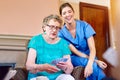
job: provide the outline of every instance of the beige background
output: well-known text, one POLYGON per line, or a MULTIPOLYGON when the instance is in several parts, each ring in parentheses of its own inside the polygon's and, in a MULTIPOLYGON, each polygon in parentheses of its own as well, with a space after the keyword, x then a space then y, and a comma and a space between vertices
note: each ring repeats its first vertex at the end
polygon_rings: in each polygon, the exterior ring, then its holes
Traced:
POLYGON ((40 33, 41 33, 42 29, 41 31, 41 26, 42 20, 43 18, 50 14, 56 14, 58 13, 59 1, 60 0, 0 0, 0 34, 4 34, 21 35, 34 35, 40 33))
POLYGON ((104 2, 102 1, 96 0, 90 1, 92 0, 0 0, 0 34, 18 35, 25 35, 30 36, 28 35, 32 36, 38 34, 42 32, 41 26, 42 22, 42 19, 46 16, 50 14, 58 14, 59 5, 64 2, 71 2, 74 8, 75 12, 75 18, 79 19, 79 2, 82 1, 89 3, 97 4, 100 5, 109 6, 109 2, 110 1, 106 0, 104 2))

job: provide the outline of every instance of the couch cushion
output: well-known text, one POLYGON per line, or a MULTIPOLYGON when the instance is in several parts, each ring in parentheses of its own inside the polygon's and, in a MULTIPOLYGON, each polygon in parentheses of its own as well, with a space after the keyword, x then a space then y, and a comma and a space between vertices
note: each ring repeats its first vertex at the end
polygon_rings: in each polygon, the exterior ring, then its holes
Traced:
POLYGON ((17 71, 16 75, 10 80, 27 80, 28 71, 24 68, 16 68, 14 69, 17 71))
POLYGON ((74 80, 85 80, 84 73, 84 67, 78 66, 74 68, 72 74, 71 72, 72 76, 76 79, 74 80))
MULTIPOLYGON (((16 68, 14 69, 17 71, 16 75, 10 80, 27 80, 28 72, 25 68, 16 68)), ((78 66, 74 68, 72 73, 71 74, 75 79, 76 80, 85 80, 84 73, 84 67, 78 66)))

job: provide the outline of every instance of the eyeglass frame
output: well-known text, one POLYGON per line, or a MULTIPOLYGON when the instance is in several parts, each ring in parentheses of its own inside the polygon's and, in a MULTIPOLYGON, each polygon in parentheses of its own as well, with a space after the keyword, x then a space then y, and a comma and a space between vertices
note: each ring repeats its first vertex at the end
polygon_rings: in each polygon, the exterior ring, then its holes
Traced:
POLYGON ((52 31, 54 29, 59 30, 62 28, 57 26, 51 25, 47 25, 49 24, 45 25, 48 26, 52 31))

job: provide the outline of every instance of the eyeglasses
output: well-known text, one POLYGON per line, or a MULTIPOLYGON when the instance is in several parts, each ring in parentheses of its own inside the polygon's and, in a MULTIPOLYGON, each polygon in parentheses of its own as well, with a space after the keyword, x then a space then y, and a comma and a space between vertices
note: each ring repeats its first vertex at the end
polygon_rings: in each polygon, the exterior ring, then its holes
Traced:
POLYGON ((52 25, 48 25, 47 23, 47 25, 51 30, 55 29, 58 30, 60 29, 60 27, 52 25))

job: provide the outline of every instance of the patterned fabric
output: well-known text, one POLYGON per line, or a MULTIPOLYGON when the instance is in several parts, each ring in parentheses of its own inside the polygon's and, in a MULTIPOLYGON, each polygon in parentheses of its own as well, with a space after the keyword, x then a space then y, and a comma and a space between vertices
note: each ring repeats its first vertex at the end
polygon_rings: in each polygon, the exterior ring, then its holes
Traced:
MULTIPOLYGON (((15 68, 15 69, 17 72, 15 76, 10 79, 11 80, 27 80, 28 75, 28 71, 24 68, 15 68)), ((84 67, 77 66, 79 67, 75 67, 73 70, 72 74, 71 74, 75 79, 76 80, 85 80, 84 75, 83 77, 84 71, 83 73, 84 67)), ((69 78, 65 79, 68 80, 68 79, 69 78)), ((70 75, 69 77, 71 77, 70 75)), ((69 80, 71 80, 70 78, 69 80)), ((59 78, 58 77, 58 79, 59 79, 59 78)))
POLYGON ((74 68, 72 73, 71 74, 75 79, 76 80, 85 80, 84 74, 84 70, 85 68, 81 66, 78 66, 74 68))

